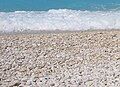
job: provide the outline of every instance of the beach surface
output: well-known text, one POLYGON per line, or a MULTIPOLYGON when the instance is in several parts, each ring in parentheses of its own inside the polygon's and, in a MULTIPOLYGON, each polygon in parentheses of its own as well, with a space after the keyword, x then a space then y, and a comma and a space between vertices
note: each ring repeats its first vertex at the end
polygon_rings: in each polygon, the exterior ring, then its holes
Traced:
POLYGON ((94 31, 65 32, 57 33, 37 33, 31 34, 33 33, 25 34, 0 34, 0 87, 120 87, 120 30, 96 30, 94 31))

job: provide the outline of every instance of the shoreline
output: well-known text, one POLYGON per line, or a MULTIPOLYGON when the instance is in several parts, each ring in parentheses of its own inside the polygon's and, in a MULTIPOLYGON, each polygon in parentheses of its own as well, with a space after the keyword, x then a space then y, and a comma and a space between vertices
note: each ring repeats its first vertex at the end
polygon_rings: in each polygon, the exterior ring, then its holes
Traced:
POLYGON ((0 32, 0 36, 3 35, 16 35, 27 34, 25 35, 32 34, 41 34, 39 35, 44 34, 55 34, 68 33, 73 33, 86 32, 104 32, 108 31, 106 32, 115 31, 120 31, 120 29, 90 29, 88 30, 70 30, 72 31, 66 30, 33 30, 23 31, 19 32, 21 31, 13 32, 15 31, 11 32, 0 32))

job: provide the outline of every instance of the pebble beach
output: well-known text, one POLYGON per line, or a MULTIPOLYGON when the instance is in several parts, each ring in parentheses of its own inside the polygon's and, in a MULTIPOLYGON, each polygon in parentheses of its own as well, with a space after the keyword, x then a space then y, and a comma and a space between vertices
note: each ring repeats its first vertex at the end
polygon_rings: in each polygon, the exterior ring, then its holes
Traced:
POLYGON ((96 30, 94 31, 85 31, 73 32, 51 33, 46 33, 36 34, 38 33, 32 34, 33 33, 27 34, 1 34, 0 37, 0 87, 120 87, 120 30, 96 30))

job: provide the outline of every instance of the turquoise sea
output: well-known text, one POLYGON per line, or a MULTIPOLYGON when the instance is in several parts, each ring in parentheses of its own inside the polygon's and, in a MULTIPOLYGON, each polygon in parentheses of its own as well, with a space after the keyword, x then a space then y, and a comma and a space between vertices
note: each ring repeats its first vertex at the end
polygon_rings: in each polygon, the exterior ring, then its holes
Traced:
POLYGON ((119 9, 120 5, 120 0, 0 0, 0 11, 8 11, 6 12, 13 11, 44 11, 52 9, 66 9, 81 10, 87 10, 91 11, 102 10, 108 10, 119 9))
POLYGON ((120 29, 120 0, 0 0, 0 31, 14 31, 33 30, 54 30, 58 29, 63 30, 77 30, 96 29, 120 29))

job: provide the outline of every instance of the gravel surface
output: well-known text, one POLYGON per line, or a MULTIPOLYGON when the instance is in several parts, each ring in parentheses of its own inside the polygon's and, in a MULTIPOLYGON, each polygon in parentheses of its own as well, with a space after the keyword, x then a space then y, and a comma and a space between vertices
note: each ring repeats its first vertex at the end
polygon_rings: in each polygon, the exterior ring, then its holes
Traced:
POLYGON ((120 30, 116 31, 110 30, 112 31, 93 31, 77 32, 61 33, 33 34, 0 35, 0 87, 120 87, 120 30))

